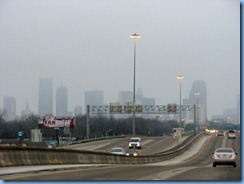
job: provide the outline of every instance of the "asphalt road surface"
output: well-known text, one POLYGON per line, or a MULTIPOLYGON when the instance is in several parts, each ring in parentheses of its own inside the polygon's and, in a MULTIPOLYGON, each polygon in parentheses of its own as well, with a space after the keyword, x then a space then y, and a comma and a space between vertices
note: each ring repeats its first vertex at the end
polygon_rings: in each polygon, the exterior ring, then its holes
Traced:
MULTIPOLYGON (((150 181, 160 180, 187 181, 195 180, 204 181, 240 181, 241 177, 240 160, 241 153, 240 150, 240 136, 235 139, 227 139, 227 137, 218 137, 213 134, 208 136, 205 143, 201 147, 200 151, 198 154, 179 163, 169 162, 164 162, 152 164, 134 165, 108 165, 93 167, 83 167, 60 169, 14 174, 0 176, 0 180, 35 180, 39 181, 44 180, 60 180, 65 181, 69 180, 76 181, 105 181, 110 180, 117 181, 115 180, 126 181, 143 180, 150 181), (214 150, 219 147, 231 147, 238 153, 237 158, 237 167, 235 168, 231 166, 219 165, 216 167, 212 167, 212 159, 211 157, 214 150)), ((100 150, 108 149, 115 146, 123 146, 125 140, 120 140, 111 144, 104 142, 100 142, 100 150)), ((142 150, 148 148, 147 150, 155 150, 152 152, 157 152, 166 147, 154 149, 153 143, 157 147, 159 146, 154 141, 149 144, 149 142, 142 147, 142 150)), ((87 144, 86 147, 90 147, 87 144)), ((80 147, 75 149, 81 149, 80 147)), ((170 147, 170 142, 168 146, 170 147)))

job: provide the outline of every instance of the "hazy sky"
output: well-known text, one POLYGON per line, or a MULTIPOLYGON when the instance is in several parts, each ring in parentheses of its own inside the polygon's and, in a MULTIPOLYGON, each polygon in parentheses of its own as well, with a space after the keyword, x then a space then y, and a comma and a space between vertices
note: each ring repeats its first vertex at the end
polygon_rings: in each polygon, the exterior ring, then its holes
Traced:
POLYGON ((240 1, 236 0, 0 0, 0 108, 3 108, 3 99, 5 95, 15 97, 18 116, 28 100, 31 111, 38 112, 38 84, 40 78, 52 78, 54 85, 54 101, 57 87, 62 85, 68 88, 68 108, 71 112, 76 105, 84 105, 84 95, 87 90, 103 90, 105 103, 118 101, 118 91, 123 90, 133 91, 133 41, 129 36, 136 32, 142 36, 136 42, 137 49, 136 72, 136 88, 141 87, 144 97, 156 98, 156 105, 166 105, 170 103, 179 103, 179 84, 178 75, 183 75, 182 88, 182 98, 188 98, 194 80, 205 80, 207 87, 208 117, 222 113, 223 109, 236 107, 237 96, 240 92, 240 1))

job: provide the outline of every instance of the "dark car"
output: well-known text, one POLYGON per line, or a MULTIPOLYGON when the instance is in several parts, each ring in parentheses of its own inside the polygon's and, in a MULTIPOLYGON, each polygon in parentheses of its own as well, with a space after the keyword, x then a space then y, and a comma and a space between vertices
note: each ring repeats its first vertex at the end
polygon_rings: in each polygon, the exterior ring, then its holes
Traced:
POLYGON ((126 153, 126 156, 139 156, 139 152, 140 154, 139 150, 138 150, 134 148, 130 149, 128 149, 126 153))
POLYGON ((213 154, 212 159, 213 157, 213 167, 216 167, 216 165, 233 165, 233 167, 236 167, 236 158, 237 152, 236 154, 232 148, 217 148, 213 154))

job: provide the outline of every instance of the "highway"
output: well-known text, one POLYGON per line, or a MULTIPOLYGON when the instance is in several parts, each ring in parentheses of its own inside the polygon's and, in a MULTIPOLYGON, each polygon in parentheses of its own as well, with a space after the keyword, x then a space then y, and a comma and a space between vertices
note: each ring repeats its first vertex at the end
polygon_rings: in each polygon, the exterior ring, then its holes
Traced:
MULTIPOLYGON (((65 148, 69 149, 84 150, 99 151, 104 152, 108 152, 114 147, 121 147, 125 149, 126 151, 128 148, 128 144, 129 138, 127 137, 125 138, 111 139, 93 142, 76 145, 72 145, 64 147, 65 148)), ((177 142, 176 141, 172 136, 162 136, 160 137, 141 137, 142 139, 142 149, 140 149, 140 155, 143 155, 152 154, 164 151, 168 149, 177 142)))
MULTIPOLYGON (((212 134, 207 136, 204 144, 192 147, 190 151, 199 150, 198 154, 186 159, 179 159, 184 157, 183 155, 177 158, 171 160, 158 163, 145 164, 141 165, 103 165, 87 167, 83 167, 79 166, 70 168, 64 168, 42 171, 37 171, 22 173, 4 175, 0 175, 0 180, 39 180, 37 181, 46 180, 61 180, 65 181, 69 180, 76 181, 121 180, 125 181, 140 180, 178 180, 189 181, 193 180, 214 181, 238 181, 241 179, 240 158, 241 154, 240 149, 240 136, 235 139, 227 139, 227 137, 216 136, 212 134), (237 167, 235 168, 231 166, 217 166, 216 168, 212 167, 212 160, 211 158, 212 154, 217 147, 232 147, 237 153, 237 167), (176 162, 178 158, 179 162, 176 162)), ((163 136, 164 137, 147 138, 142 137, 143 142, 142 147, 141 154, 150 154, 159 152, 169 148, 175 143, 173 139, 169 137, 163 136)), ((127 148, 128 138, 107 140, 71 146, 66 148, 79 149, 86 149, 104 151, 108 151, 110 148, 119 146, 127 148)))

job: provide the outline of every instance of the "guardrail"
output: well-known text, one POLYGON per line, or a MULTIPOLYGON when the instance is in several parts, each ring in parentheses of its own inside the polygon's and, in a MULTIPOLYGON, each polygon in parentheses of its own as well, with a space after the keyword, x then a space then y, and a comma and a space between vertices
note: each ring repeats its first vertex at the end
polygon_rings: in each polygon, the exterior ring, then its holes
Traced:
POLYGON ((64 164, 143 164, 163 161, 168 160, 180 155, 186 151, 203 136, 208 135, 205 133, 201 133, 196 136, 190 137, 184 141, 185 146, 182 143, 177 147, 161 153, 159 154, 150 155, 134 157, 130 157, 121 155, 114 155, 109 153, 89 151, 84 151, 67 149, 59 148, 48 148, 26 147, 0 147, 0 167, 9 166, 32 165, 64 164))

